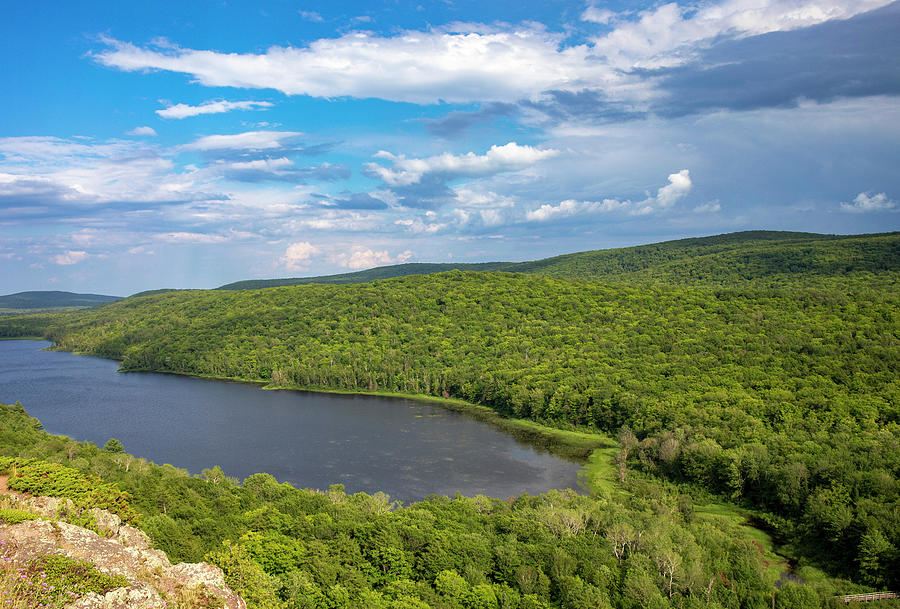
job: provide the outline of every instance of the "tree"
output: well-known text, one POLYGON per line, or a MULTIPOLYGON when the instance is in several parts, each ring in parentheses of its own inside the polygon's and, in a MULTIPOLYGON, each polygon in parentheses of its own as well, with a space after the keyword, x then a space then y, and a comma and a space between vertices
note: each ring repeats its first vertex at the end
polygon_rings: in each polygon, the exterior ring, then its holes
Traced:
POLYGON ((104 451, 112 453, 120 453, 124 452, 125 448, 121 442, 114 438, 111 438, 104 444, 103 449, 104 451))

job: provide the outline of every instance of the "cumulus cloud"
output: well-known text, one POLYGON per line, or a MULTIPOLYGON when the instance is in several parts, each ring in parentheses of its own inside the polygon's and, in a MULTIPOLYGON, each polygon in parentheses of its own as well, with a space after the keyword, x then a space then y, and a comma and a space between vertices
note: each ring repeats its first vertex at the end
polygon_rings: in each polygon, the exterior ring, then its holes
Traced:
POLYGON ((86 251, 78 251, 68 250, 51 258, 51 261, 58 265, 73 265, 83 260, 89 256, 86 251))
POLYGON ((335 254, 330 258, 331 261, 343 267, 351 269, 360 269, 371 268, 377 266, 402 263, 408 261, 414 254, 409 250, 401 252, 392 257, 387 250, 382 250, 378 251, 362 246, 357 245, 353 247, 347 252, 343 252, 335 254))
POLYGON ((151 127, 147 126, 139 126, 125 133, 126 135, 139 136, 157 136, 157 132, 151 127))
POLYGON ((403 155, 397 155, 384 151, 378 152, 374 157, 387 160, 392 163, 392 167, 385 167, 376 163, 367 163, 367 170, 390 186, 406 186, 420 182, 425 175, 438 174, 450 177, 476 177, 523 169, 539 161, 556 156, 560 151, 552 149, 540 149, 530 146, 521 146, 514 142, 501 146, 494 145, 483 155, 477 155, 471 152, 463 155, 444 154, 425 158, 407 158, 403 155))
POLYGON ((721 40, 803 28, 830 20, 843 19, 889 4, 889 0, 727 0, 721 3, 700 5, 668 3, 637 14, 617 13, 591 6, 581 15, 584 20, 615 26, 608 33, 583 44, 566 45, 565 34, 550 32, 540 25, 495 25, 461 24, 424 31, 405 31, 391 37, 356 31, 334 38, 317 39, 304 47, 272 47, 263 53, 221 53, 216 51, 180 48, 169 43, 145 47, 106 38, 107 48, 92 55, 100 64, 126 71, 163 70, 187 74, 205 86, 274 89, 286 94, 331 98, 337 97, 374 98, 419 104, 485 102, 516 102, 524 99, 537 100, 546 91, 603 90, 606 97, 643 101, 648 94, 635 71, 677 66, 691 60, 697 52, 721 40))
POLYGON ((668 175, 669 184, 659 189, 655 201, 656 205, 662 208, 670 207, 676 202, 682 198, 690 191, 692 184, 689 170, 685 169, 673 174, 668 175))
POLYGON ((426 104, 478 100, 511 102, 536 96, 547 89, 576 89, 588 86, 611 85, 620 78, 600 62, 593 60, 588 45, 560 48, 564 37, 537 27, 518 26, 507 30, 453 32, 436 29, 424 32, 410 31, 391 37, 382 37, 363 32, 352 32, 337 38, 315 40, 306 47, 273 47, 261 54, 241 54, 178 48, 143 48, 127 42, 107 40, 109 48, 93 55, 100 64, 126 71, 154 69, 185 73, 206 86, 225 86, 245 88, 272 88, 289 95, 306 95, 331 98, 344 96, 426 104))
POLYGON ((199 115, 225 113, 235 110, 255 110, 268 108, 273 106, 272 103, 264 101, 242 101, 234 102, 222 100, 216 101, 208 101, 196 106, 192 106, 181 103, 169 106, 156 112, 160 117, 170 119, 182 119, 199 115))
POLYGON ((672 207, 679 200, 686 196, 692 187, 689 170, 685 169, 668 176, 669 184, 658 189, 656 196, 651 196, 639 202, 609 198, 598 201, 580 201, 572 199, 565 200, 555 205, 544 204, 537 208, 526 212, 526 221, 543 222, 578 215, 619 212, 625 212, 632 215, 644 215, 672 207))
POLYGON ((321 253, 320 249, 308 242, 297 242, 288 246, 284 255, 278 261, 289 270, 301 270, 305 268, 312 256, 321 253))
POLYGON ((841 210, 851 212, 870 212, 885 211, 893 209, 897 206, 897 202, 889 199, 885 193, 881 193, 870 195, 866 192, 862 192, 857 195, 852 204, 844 202, 841 203, 841 210))

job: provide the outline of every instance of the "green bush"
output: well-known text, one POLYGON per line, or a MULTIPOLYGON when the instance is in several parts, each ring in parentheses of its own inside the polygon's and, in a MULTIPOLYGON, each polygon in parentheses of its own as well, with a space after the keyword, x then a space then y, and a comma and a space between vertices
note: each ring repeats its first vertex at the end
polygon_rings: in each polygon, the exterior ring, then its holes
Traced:
POLYGON ((38 496, 50 496, 71 499, 79 508, 101 508, 116 514, 126 523, 137 524, 137 515, 129 506, 130 495, 121 491, 114 485, 105 483, 97 477, 86 475, 74 469, 55 463, 12 457, 0 457, 0 472, 9 474, 7 485, 10 489, 38 496))

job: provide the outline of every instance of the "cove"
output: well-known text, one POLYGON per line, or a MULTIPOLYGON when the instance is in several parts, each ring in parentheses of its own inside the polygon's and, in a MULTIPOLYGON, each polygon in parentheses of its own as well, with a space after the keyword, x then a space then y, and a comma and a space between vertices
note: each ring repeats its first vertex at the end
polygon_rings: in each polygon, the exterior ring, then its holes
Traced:
POLYGON ((40 419, 48 432, 102 445, 113 436, 122 442, 129 453, 159 463, 168 463, 194 474, 218 464, 229 475, 240 479, 263 471, 297 487, 325 489, 332 484, 344 484, 348 493, 383 491, 404 503, 421 499, 430 494, 481 494, 504 498, 524 493, 537 494, 551 489, 576 488, 579 465, 458 412, 410 399, 279 390, 265 391, 253 385, 149 372, 117 373, 117 361, 56 351, 42 351, 50 342, 0 340, 0 403, 21 402, 30 415, 40 419))

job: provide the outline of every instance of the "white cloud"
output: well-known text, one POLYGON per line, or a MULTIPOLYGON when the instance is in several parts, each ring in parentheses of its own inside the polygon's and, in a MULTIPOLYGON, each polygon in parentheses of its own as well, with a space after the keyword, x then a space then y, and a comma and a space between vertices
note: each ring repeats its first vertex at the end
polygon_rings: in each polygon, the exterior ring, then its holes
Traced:
POLYGON ((295 165, 292 160, 283 157, 272 159, 258 159, 250 161, 243 161, 228 163, 223 163, 223 166, 235 171, 244 171, 263 172, 276 174, 283 171, 293 169, 295 165))
POLYGON ((76 141, 53 137, 38 136, 0 137, 0 152, 5 158, 5 162, 38 163, 45 163, 66 158, 100 158, 133 152, 138 144, 132 141, 120 140, 112 140, 100 143, 89 140, 76 141))
POLYGON ((304 20, 311 22, 319 23, 324 21, 322 16, 318 12, 312 11, 304 11, 302 10, 298 12, 304 20))
POLYGON ((506 208, 515 206, 515 201, 507 196, 501 195, 492 191, 478 191, 467 188, 457 188, 455 191, 457 202, 460 206, 467 208, 506 208))
POLYGON ((448 226, 446 223, 428 222, 429 223, 417 218, 415 219, 403 219, 395 221, 395 225, 404 227, 406 231, 415 234, 433 234, 442 230, 448 226))
POLYGON ((690 190, 692 186, 689 170, 685 169, 673 174, 668 175, 669 184, 659 189, 656 198, 656 205, 663 208, 671 207, 675 203, 686 195, 690 190))
POLYGON ((367 163, 366 168, 390 186, 406 186, 420 182, 424 175, 437 173, 445 175, 475 177, 522 169, 542 160, 556 156, 560 152, 553 149, 540 149, 530 146, 521 146, 514 142, 510 142, 502 146, 493 145, 484 155, 477 155, 471 152, 463 155, 444 154, 420 159, 415 158, 409 159, 402 155, 395 155, 382 150, 374 157, 392 161, 392 167, 385 167, 375 163, 367 163))
POLYGON ((601 213, 626 212, 632 215, 646 215, 664 209, 670 208, 679 200, 686 196, 692 187, 689 170, 685 169, 668 176, 669 184, 658 189, 656 196, 647 198, 639 202, 625 201, 613 198, 607 198, 600 201, 579 201, 572 199, 564 200, 556 205, 544 204, 538 208, 526 212, 526 220, 541 222, 572 216, 601 213))
POLYGON ((334 38, 317 39, 304 47, 272 47, 260 54, 243 54, 179 48, 169 43, 146 47, 106 38, 108 48, 93 55, 99 63, 126 71, 163 70, 187 74, 203 85, 279 90, 284 94, 331 98, 344 96, 426 104, 483 101, 515 102, 524 99, 538 99, 544 92, 554 90, 576 92, 588 89, 600 89, 610 99, 640 102, 649 94, 640 76, 627 74, 635 69, 669 67, 682 64, 714 41, 806 27, 834 19, 843 19, 888 4, 890 0, 728 0, 717 4, 667 4, 633 15, 590 6, 582 14, 582 20, 615 25, 612 31, 585 44, 565 46, 565 34, 549 32, 541 25, 529 24, 489 26, 465 23, 422 31, 407 31, 388 37, 356 31, 334 38))
POLYGON ((330 257, 331 261, 343 267, 351 269, 361 269, 370 268, 383 265, 396 264, 405 262, 412 258, 413 254, 410 250, 403 251, 392 258, 387 250, 376 251, 366 247, 357 245, 353 247, 347 252, 341 252, 330 257))
POLYGON ((139 126, 127 132, 126 131, 126 135, 139 136, 157 136, 157 132, 151 127, 147 126, 139 126))
POLYGON ((284 255, 278 261, 288 269, 297 271, 303 270, 312 256, 321 253, 320 249, 308 242, 297 242, 288 246, 284 255))
POLYGON ((689 5, 680 5, 673 2, 639 13, 638 20, 620 22, 616 28, 605 36, 593 40, 593 51, 612 67, 625 70, 640 68, 650 69, 680 65, 692 57, 695 51, 722 37, 739 38, 771 32, 793 30, 836 19, 845 19, 890 3, 884 0, 727 0, 721 3, 701 5, 699 9, 689 5))
POLYGON ((539 208, 526 212, 526 219, 530 221, 546 221, 557 218, 581 214, 598 213, 608 213, 623 210, 632 206, 630 201, 623 202, 616 199, 605 199, 601 201, 578 201, 570 199, 563 201, 556 205, 543 204, 539 208))
POLYGON ((35 201, 45 205, 56 205, 137 202, 179 202, 223 197, 207 191, 211 183, 198 182, 196 173, 191 171, 176 172, 174 162, 155 147, 131 140, 91 141, 78 142, 56 138, 16 137, 0 139, 0 196, 12 196, 35 201))
POLYGON ((345 96, 427 104, 445 101, 454 103, 484 100, 513 102, 525 98, 534 98, 549 89, 579 90, 587 86, 610 85, 623 79, 601 62, 593 60, 588 45, 560 48, 564 36, 537 27, 519 26, 507 30, 453 32, 437 29, 425 32, 408 31, 393 37, 382 37, 362 32, 352 32, 337 38, 317 40, 302 48, 272 47, 262 54, 241 54, 189 49, 143 48, 125 42, 106 40, 111 47, 94 55, 99 63, 126 71, 157 69, 189 74, 202 85, 247 88, 272 88, 289 95, 306 95, 329 98, 345 96))
POLYGON ((301 136, 302 132, 282 131, 252 131, 237 134, 204 136, 182 147, 189 150, 211 151, 216 150, 257 150, 276 149, 284 146, 284 140, 301 136))
POLYGON ((272 103, 264 101, 242 101, 234 102, 222 100, 216 101, 208 101, 196 106, 192 106, 181 103, 169 106, 156 112, 160 117, 170 119, 182 119, 199 115, 224 113, 236 110, 252 110, 273 107, 272 103))
POLYGON ((86 251, 78 251, 68 250, 51 258, 51 261, 58 265, 73 265, 83 260, 89 256, 86 251))
POLYGON ((599 8, 595 6, 589 6, 581 15, 581 20, 603 24, 609 23, 616 18, 617 14, 610 10, 603 8, 599 8))
POLYGON ((897 202, 889 199, 885 193, 880 193, 870 196, 867 192, 862 192, 857 195, 852 204, 844 202, 841 203, 842 210, 852 212, 861 212, 884 211, 891 210, 897 206, 897 202))
POLYGON ((693 209, 693 212, 698 213, 715 213, 721 211, 721 206, 717 199, 716 201, 711 201, 701 205, 697 206, 693 209))

